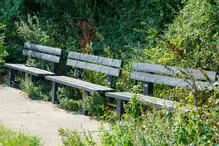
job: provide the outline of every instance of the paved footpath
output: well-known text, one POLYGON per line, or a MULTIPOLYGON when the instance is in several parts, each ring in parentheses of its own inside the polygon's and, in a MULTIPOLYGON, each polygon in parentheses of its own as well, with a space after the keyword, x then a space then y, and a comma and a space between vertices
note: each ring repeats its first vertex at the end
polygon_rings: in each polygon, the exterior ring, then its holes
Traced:
POLYGON ((83 132, 82 127, 86 131, 90 130, 97 138, 99 124, 97 121, 93 120, 89 117, 78 114, 70 113, 58 108, 50 102, 35 101, 25 98, 24 94, 19 90, 7 87, 0 86, 0 122, 7 127, 12 129, 21 131, 26 133, 30 135, 36 135, 40 137, 44 146, 55 146, 62 145, 60 136, 58 134, 58 128, 68 128, 72 130, 78 130, 79 132, 83 132))

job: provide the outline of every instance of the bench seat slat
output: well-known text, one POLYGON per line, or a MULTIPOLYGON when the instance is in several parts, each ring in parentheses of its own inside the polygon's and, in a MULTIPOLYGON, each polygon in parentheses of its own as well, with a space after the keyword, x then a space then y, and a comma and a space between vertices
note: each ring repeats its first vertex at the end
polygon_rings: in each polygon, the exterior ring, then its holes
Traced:
POLYGON ((23 55, 27 56, 32 55, 33 58, 36 58, 49 61, 56 63, 59 63, 60 59, 60 57, 53 55, 42 53, 37 52, 29 50, 23 50, 23 55))
MULTIPOLYGON (((205 76, 203 74, 200 70, 190 69, 186 69, 173 67, 169 66, 165 66, 153 64, 139 63, 134 63, 132 69, 133 67, 133 70, 141 72, 145 72, 158 74, 162 74, 166 75, 175 76, 182 71, 187 73, 189 75, 187 76, 188 78, 190 74, 191 76, 191 77, 195 79, 206 80, 205 76)), ((214 82, 216 80, 216 76, 217 72, 208 71, 204 71, 204 73, 206 73, 210 80, 214 82)))
POLYGON ((68 58, 70 58, 74 60, 78 60, 88 62, 94 63, 96 64, 100 64, 108 66, 116 67, 118 68, 122 67, 122 61, 120 60, 114 59, 103 57, 91 55, 85 54, 74 52, 69 52, 68 58))
POLYGON ((167 109, 171 110, 175 109, 175 108, 177 104, 178 103, 173 101, 167 100, 166 100, 154 97, 142 95, 139 95, 127 92, 108 92, 104 94, 108 97, 119 99, 125 101, 129 101, 131 100, 133 96, 138 96, 139 98, 138 100, 141 102, 147 102, 153 104, 153 106, 154 106, 159 109, 167 109))
POLYGON ((60 76, 59 79, 66 82, 69 82, 69 78, 71 78, 71 82, 72 80, 75 84, 79 84, 83 86, 88 86, 88 87, 93 89, 94 87, 94 89, 105 90, 107 89, 108 91, 108 88, 100 85, 95 84, 88 82, 82 80, 69 77, 65 76, 60 76))
POLYGON ((120 71, 121 73, 120 69, 109 67, 100 65, 94 64, 89 63, 75 60, 68 59, 67 61, 67 65, 70 66, 77 68, 88 70, 97 72, 110 75, 114 76, 118 76, 116 77, 120 76, 120 71))
POLYGON ((7 63, 3 65, 5 66, 12 69, 18 70, 23 72, 28 73, 32 75, 40 77, 52 75, 54 75, 56 74, 45 70, 44 70, 32 67, 29 67, 23 64, 11 64, 7 63))
MULTIPOLYGON (((161 76, 148 73, 145 73, 133 71, 131 77, 131 79, 138 80, 146 82, 158 84, 162 84, 172 86, 183 88, 193 89, 192 88, 192 82, 193 81, 189 80, 184 81, 183 79, 170 77, 165 76, 161 76)), ((211 89, 212 87, 212 85, 211 84, 207 82, 195 81, 196 86, 201 90, 205 88, 211 89)))
POLYGON ((31 49, 29 50, 34 50, 39 52, 43 52, 46 53, 60 56, 61 54, 61 49, 60 48, 56 48, 45 46, 40 45, 36 44, 31 44, 25 43, 24 46, 24 48, 31 49))
POLYGON ((115 89, 109 88, 95 84, 94 84, 84 81, 70 77, 64 76, 46 76, 46 79, 54 82, 62 84, 68 86, 75 88, 84 90, 92 93, 97 92, 105 92, 112 91, 115 89))

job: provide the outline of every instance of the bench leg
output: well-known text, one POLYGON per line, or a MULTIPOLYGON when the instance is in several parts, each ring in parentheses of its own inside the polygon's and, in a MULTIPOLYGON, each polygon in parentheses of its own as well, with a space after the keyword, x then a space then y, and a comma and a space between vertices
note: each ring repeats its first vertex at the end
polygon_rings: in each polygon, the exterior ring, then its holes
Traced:
POLYGON ((30 80, 31 82, 35 82, 37 79, 35 76, 31 75, 30 76, 30 80))
POLYGON ((14 87, 15 81, 15 70, 11 69, 9 69, 9 85, 10 87, 14 87))
POLYGON ((82 100, 84 104, 82 108, 82 114, 84 115, 88 115, 88 110, 87 112, 85 108, 86 102, 87 97, 88 99, 89 92, 83 91, 83 95, 82 100))
POLYGON ((57 92, 58 90, 58 84, 56 82, 52 82, 52 103, 54 104, 58 104, 57 92))
POLYGON ((149 83, 145 82, 144 85, 144 95, 153 95, 153 83, 149 83))
POLYGON ((117 100, 117 108, 118 120, 121 120, 121 118, 124 113, 124 105, 122 100, 118 99, 117 100))

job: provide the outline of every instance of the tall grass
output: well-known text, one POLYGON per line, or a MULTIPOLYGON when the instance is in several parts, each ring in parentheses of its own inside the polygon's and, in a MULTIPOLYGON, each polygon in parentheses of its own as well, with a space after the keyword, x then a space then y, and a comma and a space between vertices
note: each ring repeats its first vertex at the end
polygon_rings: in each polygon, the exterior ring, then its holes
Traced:
POLYGON ((0 146, 39 146, 40 144, 40 138, 35 136, 28 136, 20 132, 15 132, 11 130, 0 124, 0 146))

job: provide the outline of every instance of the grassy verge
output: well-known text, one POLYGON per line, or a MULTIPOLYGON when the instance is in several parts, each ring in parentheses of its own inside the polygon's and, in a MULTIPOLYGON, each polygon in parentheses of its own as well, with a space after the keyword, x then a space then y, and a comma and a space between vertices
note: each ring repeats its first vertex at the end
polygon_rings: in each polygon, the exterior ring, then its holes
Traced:
POLYGON ((28 136, 20 132, 14 132, 11 130, 0 124, 0 146, 19 146, 17 145, 24 146, 39 146, 40 144, 40 138, 39 138, 35 136, 28 136))

